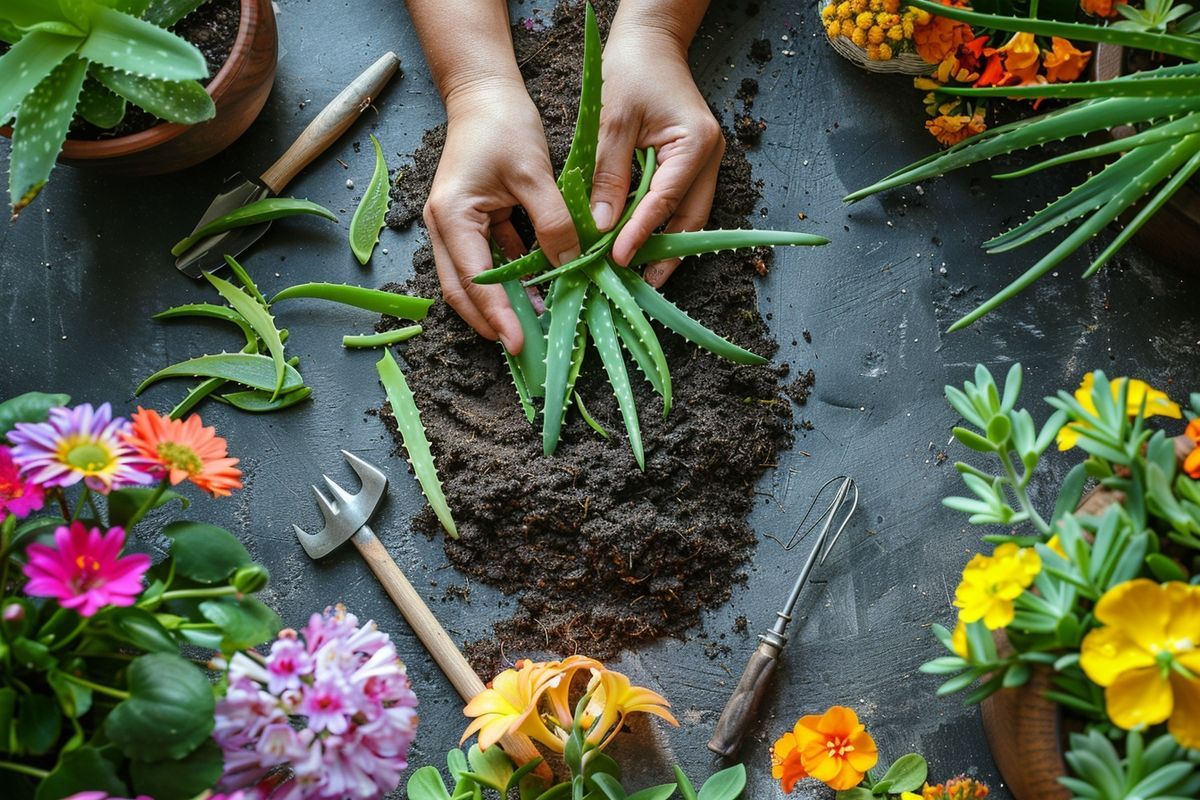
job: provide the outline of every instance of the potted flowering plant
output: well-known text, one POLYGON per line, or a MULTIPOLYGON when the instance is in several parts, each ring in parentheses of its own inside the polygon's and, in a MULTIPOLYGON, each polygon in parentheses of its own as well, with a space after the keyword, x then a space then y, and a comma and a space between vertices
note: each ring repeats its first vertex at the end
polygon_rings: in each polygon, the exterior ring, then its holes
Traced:
POLYGON ((971 427, 954 428, 954 436, 971 450, 992 456, 1000 468, 995 473, 962 462, 956 465, 973 497, 948 497, 945 505, 969 515, 972 524, 1006 526, 1011 531, 983 537, 996 547, 969 560, 955 593, 958 621, 953 630, 934 625, 934 631, 949 653, 924 665, 922 671, 945 677, 939 696, 969 689, 968 702, 985 702, 985 721, 998 765, 1017 798, 1142 798, 1195 797, 1200 788, 1200 577, 1200 393, 1192 394, 1187 412, 1163 393, 1131 377, 1109 380, 1101 371, 1088 374, 1077 391, 1046 399, 1055 411, 1039 429, 1028 411, 1018 407, 1022 370, 1014 366, 1002 390, 982 365, 962 390, 947 386, 946 397, 971 427), (1045 515, 1028 494, 1045 452, 1055 443, 1061 451, 1081 450, 1086 456, 1063 479, 1052 513, 1045 515), (1185 433, 1173 439, 1147 424, 1152 417, 1187 421, 1185 433), (1084 498, 1089 479, 1097 486, 1084 498))

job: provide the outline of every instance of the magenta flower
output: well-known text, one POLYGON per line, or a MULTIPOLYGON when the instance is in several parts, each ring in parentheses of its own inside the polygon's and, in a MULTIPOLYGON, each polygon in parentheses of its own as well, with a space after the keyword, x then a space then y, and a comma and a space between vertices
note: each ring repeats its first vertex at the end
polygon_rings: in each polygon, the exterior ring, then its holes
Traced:
POLYGON ((97 409, 86 403, 70 408, 50 409, 48 421, 40 423, 18 423, 7 437, 13 445, 12 456, 22 475, 46 488, 71 486, 82 480, 92 490, 107 494, 111 489, 152 482, 152 477, 138 468, 139 461, 134 448, 125 442, 122 435, 129 433, 129 423, 122 417, 113 418, 110 404, 104 403, 97 409))
POLYGON ((20 519, 43 507, 44 503, 44 491, 40 485, 27 479, 23 479, 8 447, 0 446, 0 523, 8 516, 13 515, 20 519))
POLYGON ((76 609, 83 617, 89 617, 105 606, 131 606, 142 589, 142 577, 151 564, 151 558, 142 554, 119 556, 126 538, 123 528, 113 528, 103 535, 98 528, 87 529, 81 522, 76 521, 55 531, 56 548, 41 544, 31 544, 26 550, 28 563, 22 568, 29 580, 23 588, 27 595, 56 598, 61 607, 76 609))
POLYGON ((225 773, 219 785, 223 790, 252 789, 256 797, 274 800, 374 800, 396 788, 407 765, 407 753, 415 735, 417 701, 390 638, 370 622, 360 627, 356 618, 340 606, 312 616, 302 633, 285 629, 266 657, 238 652, 228 664, 228 690, 217 703, 214 737, 225 754, 225 773))

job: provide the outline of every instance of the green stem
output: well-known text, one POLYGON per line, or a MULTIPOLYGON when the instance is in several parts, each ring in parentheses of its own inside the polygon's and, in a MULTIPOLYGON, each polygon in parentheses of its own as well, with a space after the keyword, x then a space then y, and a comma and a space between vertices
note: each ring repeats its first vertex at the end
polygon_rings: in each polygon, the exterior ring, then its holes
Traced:
POLYGON ((86 688, 90 689, 95 692, 121 700, 125 700, 131 697, 130 693, 90 681, 67 672, 58 673, 67 681, 86 688))
POLYGON ((52 650, 58 650, 74 640, 87 626, 89 621, 88 618, 81 618, 79 622, 71 632, 60 641, 53 646, 52 650))
POLYGON ((84 485, 82 493, 68 522, 73 522, 77 521, 81 513, 90 493, 90 489, 84 485))
POLYGON ((1023 510, 1027 515, 1032 525, 1044 536, 1050 535, 1051 529, 1049 525, 1041 516, 1033 505, 1027 493, 1027 485, 1030 475, 1026 475, 1025 479, 1018 477, 1009 452, 1005 449, 1001 449, 998 454, 1013 492, 1016 496, 1023 510))
POLYGON ((42 780, 50 775, 48 771, 17 763, 6 761, 0 761, 0 769, 4 769, 29 776, 37 779, 42 780))
POLYGON ((144 607, 156 606, 161 603, 173 600, 196 598, 205 598, 218 597, 238 594, 236 587, 228 585, 206 589, 184 589, 165 592, 150 600, 138 604, 139 607, 144 607))
POLYGON ((10 514, 0 525, 0 596, 8 595, 8 568, 9 564, 8 553, 11 541, 15 532, 16 516, 10 514))
POLYGON ((92 512, 95 520, 97 524, 105 528, 108 527, 95 501, 94 497, 90 492, 86 496, 88 505, 92 512))
POLYGON ((220 626, 214 623, 184 623, 177 626, 176 630, 219 630, 220 626))
POLYGON ((145 515, 148 511, 154 507, 169 485, 169 477, 164 476, 155 490, 139 508, 125 525, 127 531, 132 529, 145 515))

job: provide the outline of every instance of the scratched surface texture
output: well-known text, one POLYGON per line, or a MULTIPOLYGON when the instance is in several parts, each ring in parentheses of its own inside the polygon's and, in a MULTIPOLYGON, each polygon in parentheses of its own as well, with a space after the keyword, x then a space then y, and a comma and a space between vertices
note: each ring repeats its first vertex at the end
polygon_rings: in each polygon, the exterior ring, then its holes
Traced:
MULTIPOLYGON (((920 96, 901 78, 868 78, 827 48, 812 9, 787 2, 758 2, 756 12, 717 0, 692 51, 703 92, 729 124, 742 105, 733 97, 743 77, 755 77, 762 87, 753 112, 768 124, 751 158, 764 189, 760 227, 797 228, 832 238, 826 249, 781 252, 760 287, 760 301, 782 346, 778 359, 817 373, 813 397, 796 415, 814 425, 761 483, 764 496, 753 522, 761 533, 789 534, 816 488, 833 474, 852 473, 863 490, 859 517, 808 591, 757 732, 744 751, 750 776, 749 798, 774 797, 766 747, 799 716, 840 702, 858 708, 888 759, 915 749, 928 755, 935 776, 968 771, 989 780, 1003 799, 975 709, 933 695, 936 683, 916 669, 938 650, 927 624, 950 622, 952 586, 980 535, 938 503, 959 486, 951 463, 963 453, 947 439, 955 419, 940 397, 943 383, 963 381, 979 360, 1000 371, 1018 359, 1027 366, 1026 399, 1040 398, 1094 367, 1146 377, 1179 393, 1200 385, 1200 321, 1183 279, 1130 249, 1093 281, 1081 283, 1082 255, 980 324, 953 336, 942 333, 950 322, 1024 270, 1032 251, 987 258, 976 244, 1064 190, 1063 175, 996 184, 983 171, 965 173, 846 208, 842 195, 929 151, 920 96), (749 60, 751 42, 767 38, 774 57, 762 66, 749 60)), ((310 221, 283 223, 245 259, 266 292, 306 280, 382 283, 407 277, 422 231, 386 232, 369 271, 355 263, 343 238, 350 215, 372 172, 367 132, 378 134, 395 167, 443 113, 402 4, 396 0, 280 0, 281 55, 278 84, 261 119, 237 145, 209 163, 177 176, 140 179, 98 176, 63 168, 18 223, 0 225, 0 283, 4 288, 0 396, 39 387, 131 409, 136 382, 162 365, 237 342, 222 329, 148 318, 169 305, 208 299, 209 291, 175 273, 167 253, 231 172, 263 170, 327 100, 387 48, 402 54, 405 75, 327 156, 304 172, 289 191, 340 211, 341 228, 310 221)), ((437 763, 461 733, 460 703, 353 551, 311 564, 292 537, 290 523, 319 524, 306 487, 323 471, 351 480, 336 451, 349 448, 386 467, 393 486, 375 527, 458 641, 478 639, 512 609, 496 591, 473 585, 466 601, 438 543, 410 535, 408 521, 422 500, 379 420, 365 412, 381 402, 372 353, 342 351, 340 335, 371 330, 373 315, 301 301, 277 309, 316 399, 285 414, 256 418, 209 404, 204 418, 226 435, 247 471, 247 489, 226 502, 199 500, 190 513, 233 528, 274 575, 269 599, 292 626, 337 600, 390 631, 406 656, 424 715, 413 764, 437 763)), ((632 754, 631 787, 665 776, 661 765, 675 759, 700 778, 712 768, 704 743, 759 630, 768 625, 802 556, 762 542, 743 586, 686 641, 665 641, 621 659, 627 673, 669 696, 683 724, 679 731, 640 723, 620 748, 632 754), (734 631, 742 615, 750 631, 734 631)), ((174 382, 152 388, 142 401, 166 409, 185 388, 174 382)), ((1044 505, 1068 464, 1057 457, 1034 491, 1044 505)), ((805 783, 798 796, 830 796, 805 783)), ((515 18, 532 14, 529 4, 512 7, 515 18)))

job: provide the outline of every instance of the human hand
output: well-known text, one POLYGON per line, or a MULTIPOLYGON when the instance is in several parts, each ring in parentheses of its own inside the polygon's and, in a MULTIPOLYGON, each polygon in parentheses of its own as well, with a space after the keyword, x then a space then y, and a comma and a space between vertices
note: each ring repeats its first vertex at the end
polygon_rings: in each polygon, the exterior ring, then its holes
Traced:
POLYGON ((471 278, 492 266, 489 237, 494 237, 508 258, 524 252, 524 244, 510 221, 513 206, 522 205, 532 221, 540 246, 556 266, 580 256, 580 248, 575 228, 554 179, 541 120, 522 83, 503 79, 464 88, 446 97, 448 124, 446 142, 424 211, 444 300, 481 336, 500 341, 510 353, 517 354, 523 346, 523 332, 501 285, 475 285, 471 278))
MULTIPOLYGON (((658 165, 648 192, 613 244, 612 254, 615 261, 625 266, 653 231, 665 223, 667 232, 700 230, 707 223, 716 187, 717 176, 725 144, 721 129, 695 84, 688 65, 686 44, 669 32, 632 20, 624 21, 619 17, 613 23, 603 57, 603 87, 600 136, 591 205, 599 229, 609 230, 621 216, 630 188, 634 148, 656 147, 658 165)), ((679 264, 678 258, 649 265, 644 272, 649 284, 660 287, 679 264)))

